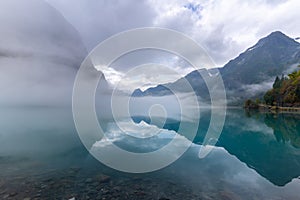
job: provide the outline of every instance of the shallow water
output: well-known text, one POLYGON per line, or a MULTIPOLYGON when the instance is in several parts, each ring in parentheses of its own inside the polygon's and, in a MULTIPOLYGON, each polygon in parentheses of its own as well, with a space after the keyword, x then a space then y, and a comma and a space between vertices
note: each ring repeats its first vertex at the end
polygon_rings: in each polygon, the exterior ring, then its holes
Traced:
MULTIPOLYGON (((133 174, 120 172, 105 166, 92 157, 81 143, 74 126, 71 109, 65 108, 1 108, 0 123, 0 199, 70 199, 74 197, 78 199, 299 199, 300 179, 300 115, 286 114, 273 115, 275 114, 247 113, 243 110, 228 110, 224 128, 216 146, 206 158, 199 159, 198 154, 209 123, 210 111, 202 112, 200 121, 192 121, 182 123, 197 123, 199 126, 196 138, 193 139, 193 144, 182 157, 167 167, 154 172, 143 174, 133 174)), ((162 134, 151 138, 146 142, 123 136, 118 130, 111 119, 101 119, 101 123, 109 139, 114 139, 115 144, 129 151, 140 152, 149 152, 159 148, 170 141, 178 129, 179 123, 175 120, 169 120, 167 124, 162 127, 162 134)), ((134 121, 141 127, 129 127, 133 135, 142 132, 141 126, 146 130, 153 130, 148 128, 157 126, 146 124, 149 120, 143 117, 135 117, 134 121)), ((100 141, 93 146, 94 150, 109 147, 100 141)), ((181 135, 189 138, 189 130, 181 135)), ((127 119, 123 119, 125 124, 127 119)))

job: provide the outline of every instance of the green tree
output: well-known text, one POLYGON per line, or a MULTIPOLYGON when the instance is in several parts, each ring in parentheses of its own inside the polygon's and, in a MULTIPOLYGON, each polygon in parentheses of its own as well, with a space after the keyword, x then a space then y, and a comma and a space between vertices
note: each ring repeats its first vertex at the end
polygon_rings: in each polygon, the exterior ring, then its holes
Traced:
POLYGON ((291 80, 294 80, 297 76, 297 72, 296 71, 292 73, 291 73, 288 75, 291 80))
POLYGON ((244 107, 249 108, 252 104, 252 100, 251 99, 247 99, 244 104, 244 107))
POLYGON ((273 85, 273 89, 277 89, 280 88, 281 82, 281 81, 277 75, 273 85))
POLYGON ((275 100, 275 94, 274 90, 271 90, 267 91, 267 92, 264 96, 264 101, 267 103, 265 104, 272 105, 275 100))
POLYGON ((258 105, 261 104, 261 100, 258 98, 256 98, 255 103, 256 104, 258 105))

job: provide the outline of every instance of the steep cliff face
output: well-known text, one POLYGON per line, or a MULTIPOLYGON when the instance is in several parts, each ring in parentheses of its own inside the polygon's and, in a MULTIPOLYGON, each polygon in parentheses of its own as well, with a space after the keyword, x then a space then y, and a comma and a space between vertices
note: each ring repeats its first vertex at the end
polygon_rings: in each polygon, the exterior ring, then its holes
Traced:
POLYGON ((0 89, 1 93, 0 98, 0 104, 48 105, 51 104, 71 104, 72 90, 74 80, 77 70, 87 53, 79 35, 75 29, 66 21, 62 15, 44 1, 40 0, 28 0, 24 1, 14 0, 8 1, 0 1, 0 23, 1 27, 0 32, 0 89))

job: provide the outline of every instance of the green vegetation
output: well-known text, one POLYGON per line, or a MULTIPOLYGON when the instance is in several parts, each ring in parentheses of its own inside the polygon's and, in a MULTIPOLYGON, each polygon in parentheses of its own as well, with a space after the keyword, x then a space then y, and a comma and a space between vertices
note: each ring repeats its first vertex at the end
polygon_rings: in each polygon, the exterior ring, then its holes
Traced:
POLYGON ((260 104, 261 104, 261 101, 258 99, 257 99, 254 101, 250 99, 249 99, 245 101, 244 106, 246 108, 254 109, 258 109, 260 104))
POLYGON ((299 107, 300 105, 300 70, 299 70, 290 74, 286 77, 282 76, 281 78, 277 77, 276 78, 272 89, 268 91, 267 92, 264 96, 265 103, 268 105, 274 106, 289 107, 299 107))
POLYGON ((283 74, 280 79, 278 76, 277 76, 273 84, 273 88, 265 93, 264 98, 263 96, 264 102, 266 104, 262 104, 260 100, 256 98, 256 101, 249 99, 245 101, 244 107, 247 108, 253 109, 257 109, 261 106, 265 106, 286 107, 300 107, 300 70, 299 70, 289 74, 286 78, 283 74))
POLYGON ((278 142, 289 143, 296 148, 300 148, 300 132, 297 130, 300 130, 300 119, 299 115, 275 114, 277 115, 271 113, 267 113, 265 118, 264 121, 267 126, 272 128, 274 130, 274 134, 278 142))

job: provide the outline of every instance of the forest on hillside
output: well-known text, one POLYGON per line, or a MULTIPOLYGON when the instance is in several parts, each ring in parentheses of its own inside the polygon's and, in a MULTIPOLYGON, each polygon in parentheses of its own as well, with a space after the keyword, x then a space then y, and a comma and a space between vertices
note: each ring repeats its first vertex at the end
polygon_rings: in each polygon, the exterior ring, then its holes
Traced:
POLYGON ((259 100, 261 99, 257 99, 254 101, 249 99, 245 101, 245 107, 248 108, 258 108, 260 104, 265 104, 270 106, 285 107, 300 107, 300 70, 294 71, 296 72, 291 73, 286 76, 283 75, 280 77, 277 76, 273 84, 273 86, 271 90, 267 91, 263 97, 263 101, 259 100))

